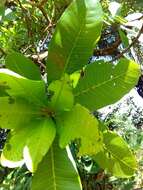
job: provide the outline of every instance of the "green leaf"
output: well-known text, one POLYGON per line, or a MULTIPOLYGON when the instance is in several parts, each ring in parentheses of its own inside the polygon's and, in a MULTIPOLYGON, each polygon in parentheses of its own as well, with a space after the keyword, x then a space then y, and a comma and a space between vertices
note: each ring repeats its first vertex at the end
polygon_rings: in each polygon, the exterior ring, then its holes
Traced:
POLYGON ((82 140, 81 141, 81 145, 80 148, 79 155, 92 155, 96 153, 102 149, 102 137, 98 129, 98 122, 96 118, 85 108, 78 104, 76 104, 71 111, 63 113, 58 117, 57 118, 57 129, 59 130, 60 140, 60 147, 63 148, 73 140, 78 139, 82 140))
POLYGON ((49 106, 53 109, 59 111, 69 111, 73 106, 74 101, 74 97, 72 91, 72 89, 69 83, 69 81, 65 80, 60 79, 62 80, 57 80, 51 83, 48 88, 49 92, 50 97, 51 95, 49 102, 49 106))
POLYGON ((98 109, 108 105, 114 103, 121 98, 133 88, 136 84, 140 75, 140 72, 139 65, 132 61, 124 58, 120 60, 118 64, 116 66, 109 63, 99 62, 91 64, 86 67, 84 72, 84 76, 80 78, 79 82, 74 91, 75 98, 75 102, 78 102, 89 109, 92 110, 98 109))
POLYGON ((123 44, 124 44, 125 48, 129 46, 129 42, 128 38, 124 32, 120 29, 119 32, 119 34, 123 44))
MULTIPOLYGON (((3 19, 5 11, 5 7, 4 6, 0 6, 0 18, 1 16, 3 19)), ((1 18, 0 19, 1 22, 1 18)))
POLYGON ((79 181, 78 179, 78 175, 74 168, 73 168, 72 164, 69 159, 67 155, 66 150, 63 150, 58 147, 57 143, 54 143, 53 145, 47 154, 39 165, 37 170, 34 176, 32 184, 32 190, 40 190, 38 189, 47 190, 81 190, 81 186, 79 181))
MULTIPOLYGON (((31 104, 23 99, 19 98, 7 97, 1 97, 0 100, 0 127, 3 128, 10 129, 14 129, 20 127, 24 123, 26 126, 28 122, 29 122, 31 118, 35 118, 40 116, 40 109, 38 106, 34 105, 31 104)), ((42 113, 41 114, 42 116, 42 113)))
POLYGON ((2 97, 9 96, 7 92, 6 91, 8 88, 9 90, 9 87, 3 83, 0 82, 0 97, 2 97))
POLYGON ((29 59, 22 54, 21 53, 13 52, 11 53, 9 53, 6 58, 5 63, 7 68, 19 74, 20 74, 20 75, 32 80, 41 80, 41 78, 40 69, 29 59))
POLYGON ((100 37, 102 27, 103 15, 102 9, 100 4, 98 0, 74 0, 66 10, 62 16, 57 26, 49 47, 49 52, 48 56, 47 65, 48 80, 50 81, 54 80, 59 79, 66 73, 71 73, 82 68, 82 67, 88 63, 88 60, 92 54, 93 49, 100 37))
POLYGON ((112 132, 107 131, 103 133, 104 147, 104 151, 102 151, 98 153, 94 156, 95 161, 99 164, 102 168, 107 169, 108 172, 110 172, 115 176, 124 178, 133 176, 137 168, 137 163, 135 157, 132 153, 125 141, 120 137, 116 134, 112 132))
POLYGON ((26 125, 21 125, 21 127, 11 132, 11 134, 7 141, 2 154, 1 161, 2 165, 10 167, 14 167, 19 164, 18 163, 22 164, 21 163, 20 161, 24 159, 24 161, 28 169, 32 172, 36 171, 37 166, 49 149, 54 139, 55 135, 56 132, 54 123, 53 123, 52 119, 48 118, 41 118, 43 119, 36 118, 38 119, 33 119, 26 125))
POLYGON ((27 79, 7 69, 0 69, 0 96, 4 96, 3 95, 4 92, 8 94, 9 96, 14 97, 20 97, 25 99, 37 105, 44 106, 46 105, 47 99, 45 93, 45 86, 44 81, 36 81, 27 79), (6 90, 3 90, 4 89, 6 90))

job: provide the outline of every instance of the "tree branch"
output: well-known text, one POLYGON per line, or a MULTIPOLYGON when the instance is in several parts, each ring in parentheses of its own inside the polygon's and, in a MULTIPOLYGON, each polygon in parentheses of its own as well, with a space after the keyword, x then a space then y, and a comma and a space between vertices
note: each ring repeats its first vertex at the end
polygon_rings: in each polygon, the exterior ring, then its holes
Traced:
POLYGON ((131 44, 126 48, 118 55, 113 59, 109 62, 113 62, 121 58, 121 56, 122 58, 124 54, 129 51, 132 46, 136 43, 137 43, 137 42, 139 38, 143 32, 143 24, 138 34, 133 40, 131 44))
POLYGON ((51 20, 46 11, 44 8, 44 6, 47 2, 47 0, 41 0, 38 4, 36 0, 34 0, 35 4, 35 5, 41 12, 48 23, 49 25, 51 22, 51 20))
POLYGON ((32 37, 32 32, 31 21, 28 15, 27 14, 28 10, 24 7, 20 1, 21 0, 17 0, 18 3, 22 11, 23 15, 23 16, 25 19, 25 23, 27 27, 28 35, 30 37, 32 37))

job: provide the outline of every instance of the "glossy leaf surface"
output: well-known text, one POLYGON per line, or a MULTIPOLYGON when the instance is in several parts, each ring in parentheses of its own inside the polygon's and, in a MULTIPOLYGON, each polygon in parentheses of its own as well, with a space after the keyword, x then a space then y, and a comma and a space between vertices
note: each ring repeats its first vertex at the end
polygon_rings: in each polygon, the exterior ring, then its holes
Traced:
POLYGON ((6 63, 5 63, 7 68, 19 74, 20 74, 20 75, 32 80, 41 80, 41 78, 40 69, 33 62, 22 54, 21 53, 13 52, 14 53, 9 53, 6 58, 6 63))
POLYGON ((82 68, 82 67, 88 63, 88 60, 92 54, 93 49, 98 40, 99 40, 102 26, 103 14, 101 6, 98 0, 74 0, 66 10, 62 16, 57 26, 56 30, 51 41, 49 48, 49 53, 47 62, 47 66, 48 80, 50 81, 58 79, 62 77, 64 73, 71 73, 82 68))
POLYGON ((65 149, 63 150, 58 147, 57 142, 55 145, 55 142, 47 154, 39 165, 37 171, 34 176, 32 186, 32 190, 40 190, 38 189, 47 190, 81 190, 80 183, 78 179, 78 175, 73 166, 72 165, 72 164, 68 157, 65 149))
POLYGON ((89 109, 92 110, 98 109, 108 105, 111 104, 115 103, 117 101, 132 89, 136 84, 138 80, 140 73, 139 65, 130 60, 125 59, 121 59, 118 64, 114 66, 110 63, 106 63, 102 62, 100 63, 96 62, 87 66, 84 72, 84 76, 80 78, 79 82, 75 89, 74 88, 75 101, 78 102, 89 109))

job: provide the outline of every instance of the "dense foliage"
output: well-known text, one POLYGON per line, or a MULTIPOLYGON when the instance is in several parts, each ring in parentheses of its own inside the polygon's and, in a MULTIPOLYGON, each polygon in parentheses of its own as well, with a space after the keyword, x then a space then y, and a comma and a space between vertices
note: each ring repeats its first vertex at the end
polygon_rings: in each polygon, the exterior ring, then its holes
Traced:
MULTIPOLYGON (((137 41, 140 49, 140 38, 143 30, 143 26, 133 27, 133 31, 137 29, 137 34, 132 40, 133 34, 128 33, 128 20, 122 17, 127 15, 126 7, 123 2, 122 6, 113 14, 110 10, 110 6, 107 1, 89 0, 84 0, 64 1, 60 0, 52 1, 18 1, 6 1, 0 2, 0 9, 1 21, 0 31, 1 35, 0 39, 1 45, 0 49, 1 53, 0 86, 0 127, 8 133, 5 145, 1 154, 1 165, 12 168, 26 166, 28 170, 32 173, 32 183, 26 183, 34 190, 44 189, 47 190, 75 190, 82 189, 81 184, 78 178, 78 172, 76 170, 75 161, 78 167, 79 158, 90 157, 100 168, 104 169, 109 173, 117 177, 126 178, 132 177, 138 168, 136 159, 134 154, 124 139, 114 131, 109 130, 107 123, 94 115, 92 113, 101 108, 114 103, 119 100, 133 88, 137 83, 141 74, 139 65, 140 61, 136 54, 130 55, 139 50, 133 50, 129 53, 130 49, 137 41), (106 56, 111 55, 111 60, 99 59, 99 56, 106 56)), ((29 172, 25 174, 25 167, 23 167, 24 172, 24 181, 31 176, 29 172)), ((142 16, 139 16, 138 20, 142 21, 142 16)), ((130 13, 134 10, 129 9, 130 13)))

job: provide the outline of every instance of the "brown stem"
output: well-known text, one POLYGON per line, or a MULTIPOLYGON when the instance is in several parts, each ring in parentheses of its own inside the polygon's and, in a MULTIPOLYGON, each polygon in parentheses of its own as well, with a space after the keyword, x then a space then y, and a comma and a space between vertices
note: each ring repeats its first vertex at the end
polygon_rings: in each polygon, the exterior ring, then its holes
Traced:
POLYGON ((51 22, 51 20, 46 11, 44 8, 44 6, 47 2, 47 0, 41 0, 38 4, 36 0, 34 0, 35 4, 35 5, 41 12, 47 21, 49 25, 51 22))
POLYGON ((118 55, 112 60, 108 63, 113 62, 121 58, 121 56, 122 58, 124 54, 129 51, 132 46, 136 43, 137 43, 137 42, 139 38, 143 32, 143 24, 138 34, 133 40, 131 44, 126 48, 118 55))
POLYGON ((37 6, 42 13, 45 18, 49 24, 50 22, 51 24, 51 21, 44 8, 42 7, 44 6, 39 5, 37 6))

